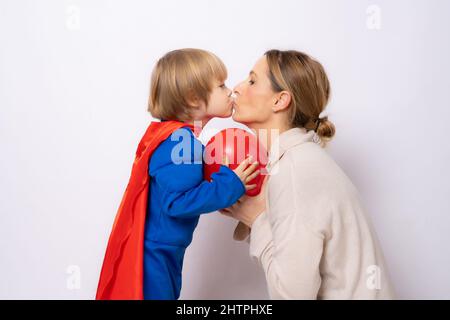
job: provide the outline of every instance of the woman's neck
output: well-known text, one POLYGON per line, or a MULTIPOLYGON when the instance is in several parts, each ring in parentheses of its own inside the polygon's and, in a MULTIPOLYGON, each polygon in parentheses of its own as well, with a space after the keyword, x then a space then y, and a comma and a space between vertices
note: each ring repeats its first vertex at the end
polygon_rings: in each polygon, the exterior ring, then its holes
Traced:
POLYGON ((273 123, 257 123, 253 124, 246 124, 256 135, 260 139, 259 141, 266 149, 269 153, 273 142, 276 138, 284 132, 290 129, 290 126, 273 123))

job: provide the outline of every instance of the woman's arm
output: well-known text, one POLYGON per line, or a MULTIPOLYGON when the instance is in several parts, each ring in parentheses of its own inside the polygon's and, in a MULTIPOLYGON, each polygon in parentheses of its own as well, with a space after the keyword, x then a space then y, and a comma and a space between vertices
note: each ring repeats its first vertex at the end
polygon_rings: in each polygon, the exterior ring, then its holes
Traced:
POLYGON ((275 216, 269 217, 265 211, 254 221, 250 235, 250 256, 262 265, 265 272, 269 292, 271 299, 316 299, 321 283, 319 268, 323 247, 323 239, 307 227, 302 220, 297 211, 283 212, 283 218, 275 216))
MULTIPOLYGON (((288 171, 282 171, 276 176, 270 177, 270 190, 266 193, 265 181, 261 194, 255 197, 243 197, 231 207, 220 212, 239 220, 251 228, 250 237, 250 256, 261 264, 265 272, 270 296, 274 299, 316 299, 321 283, 319 267, 323 249, 323 236, 309 227, 305 217, 305 212, 309 216, 314 215, 316 209, 310 206, 306 200, 299 201, 294 183, 299 183, 293 180, 288 171), (269 194, 273 195, 266 202, 265 199, 269 194)), ((307 184, 298 187, 307 188, 307 184)))

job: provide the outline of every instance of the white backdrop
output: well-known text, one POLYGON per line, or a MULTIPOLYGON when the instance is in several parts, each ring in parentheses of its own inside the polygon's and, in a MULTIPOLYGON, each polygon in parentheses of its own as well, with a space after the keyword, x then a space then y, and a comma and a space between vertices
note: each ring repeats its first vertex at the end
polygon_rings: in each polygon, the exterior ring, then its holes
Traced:
MULTIPOLYGON (((328 71, 333 91, 328 109, 330 120, 336 124, 337 134, 327 150, 349 176, 359 190, 378 233, 399 298, 450 298, 450 182, 448 133, 450 74, 450 2, 445 0, 395 1, 334 0, 308 1, 226 1, 24 0, 0 0, 0 286, 0 299, 90 299, 94 297, 99 273, 110 228, 128 179, 137 143, 151 119, 146 111, 150 72, 157 58, 169 50, 186 47, 197 47, 215 52, 229 67, 229 87, 244 79, 258 57, 271 48, 303 50, 320 60, 328 71)), ((231 236, 235 222, 217 213, 202 216, 192 244, 186 252, 181 298, 264 299, 268 297, 263 272, 248 256, 248 244, 233 241, 231 236)), ((211 122, 210 129, 231 125, 229 120, 211 122)))

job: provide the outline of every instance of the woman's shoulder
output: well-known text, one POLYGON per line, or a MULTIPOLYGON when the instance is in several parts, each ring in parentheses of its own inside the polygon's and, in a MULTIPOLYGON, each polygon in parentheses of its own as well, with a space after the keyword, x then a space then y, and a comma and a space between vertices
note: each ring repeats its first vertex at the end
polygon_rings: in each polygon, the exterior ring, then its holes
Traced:
POLYGON ((290 176, 292 181, 301 187, 307 186, 313 193, 319 190, 323 190, 331 194, 337 194, 341 197, 342 193, 355 192, 356 190, 353 184, 347 175, 328 152, 328 151, 315 142, 307 142, 296 146, 288 150, 280 161, 280 178, 290 176))
POLYGON ((293 147, 286 151, 283 157, 292 167, 293 165, 295 169, 308 172, 315 172, 315 170, 330 173, 334 171, 341 171, 340 167, 330 155, 327 150, 323 148, 318 144, 314 142, 306 142, 293 147))
POLYGON ((348 207, 348 204, 359 200, 358 192, 351 181, 326 150, 314 143, 307 142, 288 150, 278 162, 279 168, 275 173, 270 175, 268 183, 268 195, 271 206, 271 215, 273 219, 281 218, 294 213, 302 217, 303 221, 318 232, 328 226, 334 214, 342 214, 334 209, 338 207, 348 207))

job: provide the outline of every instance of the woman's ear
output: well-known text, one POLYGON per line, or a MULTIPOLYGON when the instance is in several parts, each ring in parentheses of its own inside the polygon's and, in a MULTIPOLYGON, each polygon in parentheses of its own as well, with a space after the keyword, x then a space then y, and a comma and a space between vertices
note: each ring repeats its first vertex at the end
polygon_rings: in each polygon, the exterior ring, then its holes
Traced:
POLYGON ((277 93, 275 102, 272 108, 274 112, 276 112, 287 109, 290 104, 291 100, 291 94, 287 91, 282 91, 278 93, 277 93))

